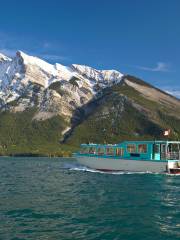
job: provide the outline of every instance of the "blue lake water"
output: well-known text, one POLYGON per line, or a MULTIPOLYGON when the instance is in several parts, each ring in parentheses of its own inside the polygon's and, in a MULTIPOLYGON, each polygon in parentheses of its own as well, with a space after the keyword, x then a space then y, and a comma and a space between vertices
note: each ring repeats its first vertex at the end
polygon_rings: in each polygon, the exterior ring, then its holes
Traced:
POLYGON ((76 161, 72 159, 34 158, 0 158, 0 239, 5 240, 36 239, 51 240, 58 239, 62 240, 69 239, 81 239, 90 240, 94 239, 111 240, 141 239, 154 240, 158 239, 171 240, 180 239, 180 176, 171 176, 159 174, 134 174, 128 173, 111 174, 89 171, 83 168, 77 166, 76 161))

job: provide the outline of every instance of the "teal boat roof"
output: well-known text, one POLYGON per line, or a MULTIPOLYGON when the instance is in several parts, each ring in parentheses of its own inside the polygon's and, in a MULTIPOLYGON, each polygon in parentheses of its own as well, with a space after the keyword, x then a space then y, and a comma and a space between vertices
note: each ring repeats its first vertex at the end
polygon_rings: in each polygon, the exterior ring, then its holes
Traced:
POLYGON ((143 143, 178 143, 176 144, 180 143, 180 141, 175 141, 161 140, 152 140, 154 141, 150 140, 152 141, 125 141, 121 143, 129 143, 127 144, 132 143, 138 143, 136 144, 143 143))
POLYGON ((176 141, 160 140, 147 141, 145 140, 143 141, 125 141, 115 144, 107 144, 109 143, 105 144, 107 143, 101 144, 91 143, 81 144, 81 146, 89 146, 93 147, 94 145, 94 147, 99 146, 116 146, 124 144, 126 145, 129 144, 152 144, 156 143, 159 144, 157 143, 162 144, 180 144, 180 141, 176 141))

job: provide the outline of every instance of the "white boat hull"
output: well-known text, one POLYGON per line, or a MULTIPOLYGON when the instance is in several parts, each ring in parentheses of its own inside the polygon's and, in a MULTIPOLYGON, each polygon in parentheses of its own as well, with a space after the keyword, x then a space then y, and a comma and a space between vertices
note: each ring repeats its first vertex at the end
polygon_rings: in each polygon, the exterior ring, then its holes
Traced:
POLYGON ((97 157, 81 156, 76 156, 77 159, 79 163, 88 167, 94 169, 105 171, 123 171, 142 172, 167 172, 167 161, 161 161, 155 160, 157 161, 141 160, 134 160, 124 159, 110 158, 106 158, 100 157, 102 158, 97 157))

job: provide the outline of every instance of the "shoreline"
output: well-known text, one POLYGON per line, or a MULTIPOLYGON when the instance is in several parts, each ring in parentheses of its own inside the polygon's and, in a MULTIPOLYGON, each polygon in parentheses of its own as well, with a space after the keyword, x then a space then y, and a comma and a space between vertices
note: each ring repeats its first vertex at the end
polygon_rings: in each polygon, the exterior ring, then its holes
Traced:
POLYGON ((55 156, 41 155, 36 155, 32 154, 32 155, 27 154, 29 155, 25 154, 19 154, 17 155, 2 155, 1 154, 0 159, 3 158, 12 158, 10 157, 18 158, 22 158, 26 157, 33 158, 75 158, 72 156, 55 156))
POLYGON ((15 155, 17 156, 11 156, 7 155, 5 156, 0 156, 0 159, 5 158, 63 158, 67 159, 65 158, 70 159, 76 159, 73 157, 64 157, 60 156, 62 157, 54 156, 56 157, 52 156, 51 157, 49 156, 28 156, 30 155, 27 156, 23 155, 22 157, 22 155, 20 156, 15 155))

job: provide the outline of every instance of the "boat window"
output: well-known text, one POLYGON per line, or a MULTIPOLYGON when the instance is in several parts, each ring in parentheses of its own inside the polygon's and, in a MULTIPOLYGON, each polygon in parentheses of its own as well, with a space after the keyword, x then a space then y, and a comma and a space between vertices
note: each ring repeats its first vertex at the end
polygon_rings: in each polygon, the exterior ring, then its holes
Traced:
POLYGON ((138 153, 131 153, 130 156, 135 157, 140 157, 140 154, 138 153))
POLYGON ((139 144, 138 147, 138 152, 141 153, 147 153, 147 144, 139 144))
POLYGON ((121 156, 125 155, 124 154, 124 149, 122 148, 116 148, 116 155, 121 156))
POLYGON ((171 144, 171 151, 174 152, 178 152, 179 150, 179 145, 177 144, 171 144))
POLYGON ((112 148, 108 147, 107 149, 106 147, 106 154, 109 155, 114 155, 114 148, 112 148))
POLYGON ((104 155, 104 148, 103 147, 99 147, 98 150, 98 155, 104 155))
POLYGON ((130 153, 135 153, 136 151, 136 145, 134 144, 128 144, 127 147, 127 151, 130 153))
POLYGON ((80 151, 82 154, 88 153, 89 152, 89 148, 87 147, 82 147, 80 151))
POLYGON ((155 153, 159 153, 160 151, 160 145, 158 144, 154 144, 153 146, 154 150, 153 148, 154 152, 155 153))
POLYGON ((90 147, 89 150, 90 155, 91 154, 95 154, 96 152, 96 148, 94 147, 90 147))

